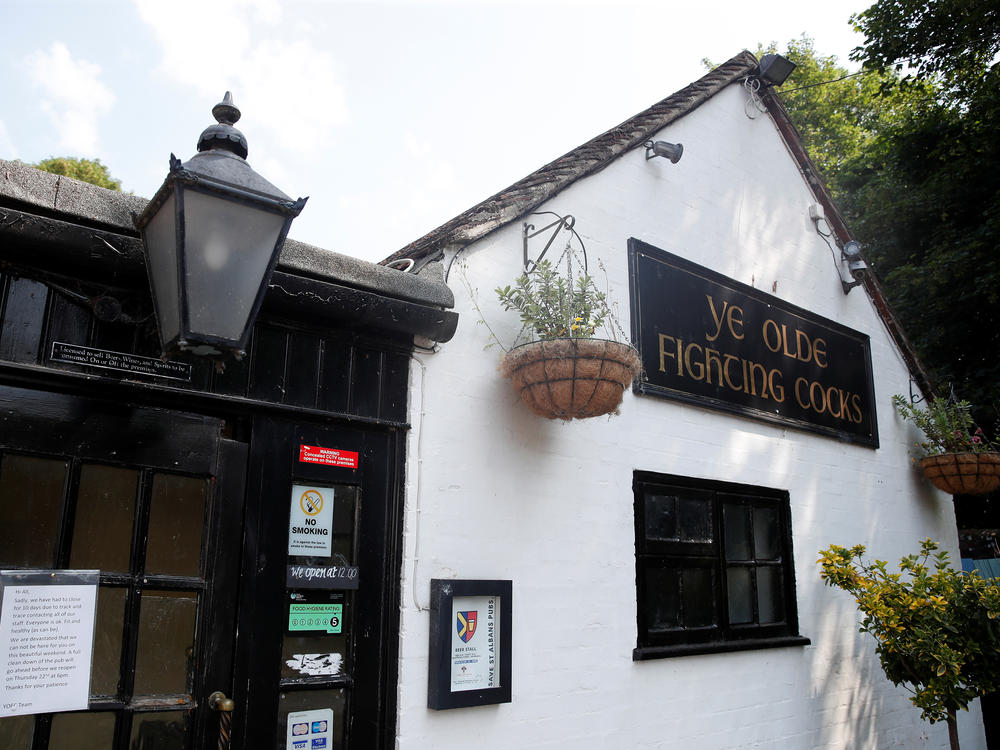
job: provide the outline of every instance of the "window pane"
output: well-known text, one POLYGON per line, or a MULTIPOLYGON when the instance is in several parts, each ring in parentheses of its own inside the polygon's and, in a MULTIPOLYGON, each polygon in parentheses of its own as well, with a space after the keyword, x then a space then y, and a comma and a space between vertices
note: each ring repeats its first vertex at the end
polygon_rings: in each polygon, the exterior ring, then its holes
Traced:
POLYGON ((723 508, 725 536, 725 558, 730 561, 751 559, 749 515, 749 509, 741 505, 727 504, 723 508))
POLYGON ((775 560, 780 557, 779 528, 778 515, 776 509, 772 508, 756 507, 754 511, 754 535, 755 555, 757 560, 775 560))
POLYGON ((325 726, 322 721, 312 721, 321 718, 323 713, 301 718, 309 719, 307 727, 303 727, 303 737, 319 737, 315 744, 311 741, 305 746, 310 749, 325 747, 331 750, 339 750, 344 747, 344 734, 346 706, 346 690, 330 690, 290 691, 280 694, 277 737, 275 746, 277 750, 284 750, 292 746, 288 741, 288 714, 312 711, 332 711, 332 726, 325 726), (330 741, 320 744, 323 737, 329 737, 330 741))
POLYGON ((130 569, 130 553, 135 497, 139 472, 133 470, 85 463, 81 469, 71 555, 71 566, 80 569, 96 569, 104 571, 125 572, 130 569))
POLYGON ((655 631, 680 628, 680 574, 677 569, 669 568, 647 568, 645 576, 645 591, 646 625, 648 630, 655 631))
POLYGON ((683 626, 688 627, 701 627, 713 625, 715 621, 714 612, 714 588, 712 584, 712 571, 707 568, 683 569, 681 574, 683 603, 683 626))
POLYGON ((728 596, 728 605, 729 623, 734 624, 753 623, 753 595, 750 569, 745 567, 728 567, 727 572, 728 596))
POLYGON ((676 498, 672 496, 648 494, 645 497, 645 533, 647 539, 656 540, 674 540, 678 539, 676 504, 676 498))
POLYGON ((7 750, 30 750, 32 742, 35 715, 19 716, 0 718, 0 746, 7 750))
POLYGON ((117 694, 120 666, 122 635, 127 590, 123 588, 111 588, 102 586, 99 590, 98 597, 91 683, 90 689, 92 695, 113 696, 117 694))
POLYGON ((161 712, 136 714, 133 719, 130 748, 136 748, 156 750, 184 750, 185 744, 185 727, 187 719, 186 712, 179 711, 161 712))
POLYGON ((112 747, 115 725, 115 714, 107 712, 99 713, 58 713, 53 715, 49 744, 49 748, 64 750, 105 750, 112 747))
POLYGON ((54 548, 61 516, 63 491, 68 465, 66 461, 9 454, 4 456, 0 468, 0 565, 20 567, 51 568, 55 565, 54 548))
POLYGON ((331 550, 331 556, 336 562, 339 554, 346 562, 356 564, 355 552, 353 548, 357 502, 361 488, 353 486, 335 486, 335 501, 331 550))
POLYGON ((712 540, 711 521, 711 502, 707 500, 687 498, 682 497, 677 500, 679 535, 681 541, 691 541, 706 542, 712 540))
POLYGON ((784 621, 781 571, 780 567, 771 566, 757 568, 758 609, 759 613, 759 623, 764 624, 784 621))
POLYGON ((136 665, 134 695, 165 694, 174 695, 189 693, 190 675, 193 665, 195 619, 197 600, 197 594, 193 592, 161 591, 145 591, 142 595, 136 665))
POLYGON ((198 576, 200 572, 200 563, 207 491, 207 479, 158 474, 154 476, 145 572, 152 574, 198 576))

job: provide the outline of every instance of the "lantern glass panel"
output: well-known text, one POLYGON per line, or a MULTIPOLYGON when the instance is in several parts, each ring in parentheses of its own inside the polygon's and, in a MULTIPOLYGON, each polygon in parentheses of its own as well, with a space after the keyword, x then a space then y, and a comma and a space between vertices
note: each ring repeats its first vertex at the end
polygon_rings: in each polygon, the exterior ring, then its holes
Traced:
POLYGON ((147 259, 159 325, 164 344, 178 337, 180 330, 180 322, 178 300, 178 283, 175 197, 172 192, 144 229, 144 238, 147 251, 147 259))
POLYGON ((193 336, 200 334, 236 341, 241 339, 286 219, 283 215, 259 209, 253 206, 189 189, 184 194, 185 232, 185 252, 188 325, 193 336))

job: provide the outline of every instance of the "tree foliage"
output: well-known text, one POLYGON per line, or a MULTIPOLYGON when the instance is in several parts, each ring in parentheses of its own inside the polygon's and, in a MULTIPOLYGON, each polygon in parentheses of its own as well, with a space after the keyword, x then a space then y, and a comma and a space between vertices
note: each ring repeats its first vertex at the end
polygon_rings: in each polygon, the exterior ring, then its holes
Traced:
POLYGON ((867 41, 852 53, 852 59, 863 62, 867 69, 893 69, 902 75, 902 82, 913 80, 934 80, 941 84, 948 100, 965 101, 977 98, 984 86, 996 86, 994 76, 997 70, 997 56, 1000 51, 1000 11, 992 0, 880 0, 865 11, 852 17, 855 29, 865 35, 867 41))
POLYGON ((976 421, 996 433, 1000 375, 1000 327, 995 325, 1000 297, 1000 169, 1000 87, 996 84, 997 66, 986 62, 1000 35, 1000 13, 977 12, 969 17, 954 11, 952 0, 881 0, 853 20, 869 38, 853 55, 865 64, 860 74, 852 76, 832 58, 818 55, 807 38, 791 42, 786 53, 799 66, 782 88, 782 99, 854 233, 864 246, 866 258, 883 282, 888 297, 938 391, 947 392, 950 385, 973 404, 976 421))
POLYGON ((1000 300, 1000 174, 995 166, 1000 160, 1000 16, 995 3, 974 0, 880 0, 852 19, 867 41, 851 55, 867 69, 891 76, 880 97, 917 88, 934 91, 934 98, 883 128, 875 142, 875 169, 850 186, 854 195, 848 204, 853 224, 884 278, 887 292, 937 385, 941 390, 949 382, 976 406, 977 419, 996 431, 998 391, 1000 380, 1000 327, 995 326, 1000 300))
POLYGON ((52 157, 31 165, 41 170, 56 174, 73 178, 115 191, 121 191, 121 185, 120 181, 112 177, 107 166, 101 163, 99 159, 92 160, 83 158, 67 157, 52 157))
POLYGON ((953 750, 958 748, 954 714, 977 697, 1000 687, 1000 586, 981 578, 976 571, 968 574, 950 568, 947 551, 938 551, 938 545, 929 539, 922 542, 920 554, 902 557, 898 572, 891 572, 885 561, 864 562, 865 546, 847 548, 834 545, 820 552, 821 576, 826 583, 852 594, 863 616, 859 630, 876 638, 876 651, 887 678, 896 685, 903 685, 912 693, 911 700, 921 710, 923 718, 931 722, 948 721, 953 750))

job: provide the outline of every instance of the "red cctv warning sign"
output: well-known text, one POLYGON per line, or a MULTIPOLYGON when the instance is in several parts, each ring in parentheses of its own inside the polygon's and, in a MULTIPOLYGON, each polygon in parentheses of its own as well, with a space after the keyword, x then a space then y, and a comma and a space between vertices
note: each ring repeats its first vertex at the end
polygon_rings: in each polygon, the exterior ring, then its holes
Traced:
POLYGON ((357 452, 306 445, 300 445, 299 461, 303 462, 356 469, 358 465, 359 454, 357 452))

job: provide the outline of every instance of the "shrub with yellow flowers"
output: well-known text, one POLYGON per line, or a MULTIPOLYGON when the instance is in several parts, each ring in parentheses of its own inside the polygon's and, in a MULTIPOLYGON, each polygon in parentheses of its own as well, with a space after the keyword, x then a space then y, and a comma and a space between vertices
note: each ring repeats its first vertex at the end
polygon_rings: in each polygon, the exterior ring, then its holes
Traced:
POLYGON ((887 678, 897 686, 902 685, 911 693, 911 700, 922 712, 921 716, 932 723, 947 721, 952 750, 959 749, 956 718, 957 709, 965 710, 976 697, 1000 689, 1000 587, 992 580, 983 580, 976 571, 968 573, 950 567, 947 551, 940 551, 937 543, 929 539, 922 542, 920 553, 901 558, 898 572, 891 571, 885 561, 866 562, 864 545, 847 548, 834 545, 820 552, 821 577, 827 584, 852 594, 863 617, 859 630, 876 638, 876 651, 887 678))

